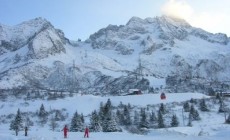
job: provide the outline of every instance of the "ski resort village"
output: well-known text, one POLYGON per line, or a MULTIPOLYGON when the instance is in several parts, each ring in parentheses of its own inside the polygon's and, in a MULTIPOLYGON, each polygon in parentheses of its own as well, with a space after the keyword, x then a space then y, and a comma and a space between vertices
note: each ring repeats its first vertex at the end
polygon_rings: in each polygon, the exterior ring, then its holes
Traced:
MULTIPOLYGON (((100 140, 208 140, 228 140, 230 135, 230 38, 225 33, 213 33, 192 25, 186 20, 180 17, 165 15, 145 18, 133 15, 125 23, 117 25, 109 24, 104 25, 84 39, 69 39, 61 29, 53 23, 53 18, 36 16, 27 20, 21 20, 14 25, 3 23, 2 13, 0 8, 0 140, 81 140, 85 139, 100 140)), ((170 3, 181 1, 187 2, 187 0, 164 0, 170 3)), ((0 2, 4 4, 3 8, 7 7, 6 2, 0 2)), ((26 13, 35 13, 36 9, 26 13)), ((66 17, 60 14, 61 19, 66 17)), ((90 28, 89 23, 84 25, 90 28)), ((11 15, 4 12, 5 16, 11 15)), ((80 21, 88 17, 84 16, 80 21)), ((86 10, 82 15, 87 14, 86 10)), ((49 5, 50 1, 44 5, 49 5)))

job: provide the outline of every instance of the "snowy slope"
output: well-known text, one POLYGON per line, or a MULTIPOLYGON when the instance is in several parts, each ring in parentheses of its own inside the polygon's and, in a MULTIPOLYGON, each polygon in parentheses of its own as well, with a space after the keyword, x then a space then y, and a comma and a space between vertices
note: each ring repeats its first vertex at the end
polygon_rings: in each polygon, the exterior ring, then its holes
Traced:
POLYGON ((180 102, 186 101, 192 99, 190 98, 198 99, 207 98, 207 96, 203 94, 197 93, 179 93, 175 94, 173 93, 169 93, 171 94, 167 94, 167 100, 160 100, 160 95, 158 94, 146 94, 138 96, 107 96, 103 97, 99 96, 87 95, 81 96, 80 94, 76 96, 72 97, 65 98, 64 100, 61 99, 52 101, 52 100, 47 102, 46 100, 36 100, 36 102, 28 100, 29 101, 21 100, 17 100, 16 104, 14 101, 16 99, 9 99, 8 102, 4 102, 0 104, 0 106, 4 106, 1 108, 1 112, 8 114, 16 112, 18 108, 16 107, 25 104, 30 104, 28 105, 22 106, 21 111, 24 112, 30 111, 34 111, 35 108, 39 109, 41 104, 49 108, 61 109, 63 108, 67 109, 67 112, 72 116, 76 110, 77 110, 82 113, 87 115, 91 113, 96 108, 94 107, 99 107, 100 103, 103 102, 105 103, 109 98, 112 100, 114 106, 118 106, 121 101, 124 105, 129 103, 133 105, 135 105, 139 107, 144 107, 148 105, 155 104, 165 103, 180 102), (74 107, 72 106, 74 103, 74 107), (11 108, 13 109, 8 109, 11 108))
MULTIPOLYGON (((88 121, 87 116, 94 110, 99 108, 101 102, 106 102, 108 98, 111 100, 113 106, 117 106, 122 102, 125 104, 129 103, 136 108, 141 107, 145 107, 148 105, 156 105, 160 103, 169 104, 174 104, 173 112, 178 115, 180 119, 180 123, 179 127, 172 128, 158 129, 150 129, 146 135, 142 135, 132 134, 125 131, 123 132, 103 133, 105 132, 90 133, 90 139, 92 138, 96 140, 119 139, 123 139, 127 140, 132 139, 136 140, 147 139, 153 139, 166 140, 170 139, 189 140, 195 139, 202 140, 226 140, 229 136, 230 125, 226 124, 223 124, 224 118, 224 114, 220 114, 216 113, 216 105, 212 106, 211 112, 200 113, 202 120, 197 122, 193 122, 193 127, 184 126, 181 116, 181 109, 180 102, 190 100, 191 98, 196 99, 209 98, 209 97, 199 93, 175 93, 173 94, 166 94, 168 99, 164 100, 160 100, 159 94, 148 94, 132 96, 124 96, 116 97, 112 96, 104 97, 88 95, 76 95, 71 98, 69 97, 63 99, 59 99, 54 101, 36 100, 37 101, 30 100, 26 101, 20 100, 12 100, 8 102, 1 102, 1 115, 6 115, 9 113, 16 112, 17 108, 21 108, 21 112, 25 112, 36 111, 40 106, 42 102, 46 108, 53 109, 65 108, 69 114, 69 117, 71 117, 76 110, 80 113, 84 114, 86 121, 88 121), (197 136, 202 132, 203 132, 203 136, 197 136), (178 103, 177 105, 174 103, 178 103)), ((9 130, 9 123, 2 123, 0 127, 1 134, 0 135, 0 139, 9 140, 31 140, 29 139, 38 140, 59 140, 64 139, 61 131, 51 131, 47 125, 43 126, 39 126, 35 125, 30 128, 28 137, 23 137, 23 132, 19 131, 19 136, 14 136, 14 132, 9 130)), ((83 132, 70 132, 68 139, 72 140, 77 139, 83 139, 83 132)), ((64 124, 70 124, 70 118, 64 122, 60 124, 59 129, 60 130, 64 124)), ((37 120, 34 118, 30 118, 34 121, 37 120)), ((228 101, 227 103, 228 107, 230 105, 228 101)))

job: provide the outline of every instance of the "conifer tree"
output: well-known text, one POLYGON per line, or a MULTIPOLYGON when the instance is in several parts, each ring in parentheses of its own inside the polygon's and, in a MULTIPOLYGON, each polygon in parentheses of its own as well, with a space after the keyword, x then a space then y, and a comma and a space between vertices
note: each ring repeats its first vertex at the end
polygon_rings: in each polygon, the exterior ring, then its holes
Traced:
POLYGON ((196 109, 193 116, 194 121, 195 120, 201 120, 200 115, 199 117, 199 113, 196 109))
POLYGON ((138 125, 140 122, 140 114, 136 111, 134 111, 134 118, 133 123, 134 125, 138 125))
POLYGON ((166 114, 166 109, 164 104, 162 102, 160 105, 159 112, 160 110, 162 114, 166 114))
POLYGON ((154 126, 157 122, 157 118, 154 112, 152 111, 149 118, 150 126, 150 127, 154 127, 154 126))
POLYGON ((183 106, 183 108, 185 112, 189 112, 190 111, 190 107, 188 102, 185 102, 183 106))
POLYGON ((48 119, 48 113, 45 109, 44 105, 42 104, 40 108, 38 116, 39 116, 40 121, 42 125, 46 123, 48 119))
POLYGON ((127 107, 130 112, 131 109, 131 105, 132 104, 128 103, 127 107))
POLYGON ((23 129, 22 118, 21 113, 19 108, 18 110, 14 120, 11 122, 10 126, 10 130, 14 130, 16 132, 16 136, 17 136, 19 131, 22 129, 23 129))
POLYGON ((101 122, 100 123, 100 118, 96 110, 94 110, 91 115, 90 120, 90 130, 94 132, 98 132, 102 131, 101 122))
POLYGON ((190 103, 196 103, 196 102, 192 97, 190 100, 190 103))
POLYGON ((71 121, 70 131, 73 132, 80 132, 84 131, 84 125, 82 121, 81 117, 78 113, 77 111, 76 111, 71 121))
POLYGON ((189 113, 189 115, 190 113, 193 121, 193 117, 195 113, 195 110, 194 105, 191 105, 189 113))
POLYGON ((202 99, 200 103, 200 110, 203 111, 209 111, 209 110, 204 99, 202 99))
POLYGON ((119 125, 125 125, 123 124, 124 116, 119 109, 117 109, 116 114, 116 123, 117 121, 119 125))
POLYGON ((140 113, 140 120, 139 127, 142 128, 149 128, 149 123, 147 119, 147 115, 145 109, 143 108, 141 108, 140 113))
POLYGON ((42 117, 47 115, 49 113, 47 113, 43 104, 42 103, 39 111, 39 117, 42 117))
POLYGON ((103 120, 107 118, 113 116, 111 115, 112 111, 111 107, 111 103, 110 99, 108 99, 106 104, 105 104, 103 108, 102 115, 104 119, 103 120))
POLYGON ((123 108, 123 103, 121 101, 118 106, 119 108, 123 108))
POLYGON ((81 121, 84 125, 85 121, 84 116, 82 112, 80 117, 81 119, 81 121))
POLYGON ((73 132, 77 132, 77 121, 78 115, 79 117, 77 110, 74 114, 74 116, 72 118, 70 127, 70 131, 73 132))
POLYGON ((157 118, 154 112, 152 111, 150 115, 150 121, 151 123, 155 123, 157 120, 157 118))
POLYGON ((104 106, 102 101, 100 104, 99 113, 98 114, 100 118, 101 123, 104 119, 104 106))
POLYGON ((110 100, 111 99, 108 99, 104 107, 103 108, 103 115, 102 126, 103 132, 114 132, 118 131, 118 128, 117 123, 115 119, 115 117, 112 113, 112 104, 110 100))
POLYGON ((158 128, 165 128, 164 119, 161 111, 159 109, 158 114, 158 128))
POLYGON ((103 128, 102 126, 103 132, 114 132, 119 131, 117 124, 115 120, 114 114, 113 116, 112 113, 109 113, 106 117, 104 121, 103 122, 103 128))
POLYGON ((171 123, 171 127, 178 127, 179 123, 178 119, 176 115, 173 115, 172 118, 171 123))
POLYGON ((102 121, 103 121, 109 117, 113 116, 111 115, 112 111, 112 105, 110 99, 108 99, 104 107, 102 107, 102 112, 101 116, 102 114, 101 118, 102 116, 102 121))
POLYGON ((190 110, 189 115, 191 115, 193 121, 194 120, 200 120, 201 119, 199 115, 199 112, 195 109, 193 105, 192 104, 190 110))
POLYGON ((131 125, 132 121, 131 120, 130 113, 127 105, 124 106, 123 114, 124 118, 123 123, 125 125, 131 125))
POLYGON ((112 109, 112 104, 110 99, 108 99, 105 105, 107 109, 108 108, 109 110, 112 109))

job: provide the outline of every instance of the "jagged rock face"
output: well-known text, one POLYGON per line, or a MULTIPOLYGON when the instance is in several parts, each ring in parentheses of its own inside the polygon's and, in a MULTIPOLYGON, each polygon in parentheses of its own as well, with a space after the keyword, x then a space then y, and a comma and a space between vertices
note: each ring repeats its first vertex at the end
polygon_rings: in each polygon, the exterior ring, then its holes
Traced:
POLYGON ((63 52, 65 52, 65 50, 64 46, 65 42, 58 36, 60 35, 56 33, 55 29, 51 28, 51 29, 44 30, 42 31, 31 40, 28 45, 29 50, 28 55, 30 55, 31 58, 36 59, 40 59, 48 57, 48 55, 52 55, 57 54, 63 52))
MULTIPOLYGON (((93 48, 108 49, 112 49, 118 51, 120 54, 129 55, 133 53, 133 51, 129 51, 129 53, 126 53, 127 49, 124 49, 124 53, 122 49, 117 49, 118 46, 126 40, 125 42, 132 42, 135 44, 139 44, 140 46, 144 46, 149 49, 145 49, 147 50, 153 50, 156 48, 160 48, 161 44, 164 43, 169 44, 173 46, 173 40, 176 39, 182 40, 186 38, 188 36, 191 26, 184 21, 183 21, 176 19, 174 20, 167 17, 155 18, 148 18, 144 20, 133 16, 125 26, 120 26, 110 25, 106 28, 104 28, 100 30, 96 33, 90 36, 88 42, 91 42, 93 48), (163 40, 161 41, 156 41, 157 38, 163 40)), ((132 48, 128 50, 130 50, 135 49, 128 45, 122 45, 123 48, 132 48)), ((144 53, 146 52, 145 50, 144 53)))
POLYGON ((52 54, 63 52, 65 52, 64 44, 69 40, 65 39, 64 34, 59 30, 54 29, 54 27, 46 20, 41 18, 37 18, 32 20, 31 20, 12 27, 1 25, 0 28, 0 54, 6 53, 8 51, 15 51, 27 45, 28 45, 30 51, 29 54, 33 58, 42 58, 47 57, 48 54, 52 54))
POLYGON ((192 69, 193 69, 191 65, 189 65, 188 61, 187 63, 185 59, 178 55, 174 55, 171 60, 170 62, 170 66, 174 68, 176 70, 172 72, 175 72, 171 75, 177 75, 182 78, 189 78, 187 77, 191 78, 192 76, 192 69))
POLYGON ((1 48, 3 48, 7 50, 14 51, 22 47, 28 43, 29 40, 39 32, 52 25, 47 21, 45 20, 40 18, 36 18, 36 19, 28 21, 29 22, 24 22, 18 25, 11 27, 2 25, 1 28, 0 32, 1 48))
POLYGON ((226 34, 222 34, 220 33, 216 34, 212 34, 207 32, 203 32, 205 31, 201 29, 198 29, 194 30, 190 33, 193 35, 201 38, 208 41, 209 42, 213 43, 217 43, 225 45, 227 45, 229 41, 229 39, 226 34))
POLYGON ((156 22, 159 30, 160 32, 159 38, 166 40, 171 40, 175 39, 182 40, 186 38, 188 36, 189 32, 189 28, 191 28, 191 26, 183 20, 175 19, 176 18, 172 19, 167 17, 162 17, 160 18, 156 18, 156 22))
MULTIPOLYGON (((210 42, 213 43, 217 43, 227 45, 229 41, 228 37, 224 34, 212 34, 200 29, 195 28, 189 25, 186 21, 179 19, 164 16, 162 17, 150 18, 142 19, 135 17, 131 18, 128 23, 124 26, 109 25, 109 26, 100 30, 96 33, 90 36, 88 42, 91 42, 93 48, 105 49, 109 49, 116 50, 119 54, 129 55, 133 53, 133 51, 129 51, 129 53, 126 53, 127 49, 133 50, 132 45, 127 45, 122 42, 132 42, 134 44, 140 44, 146 46, 150 51, 154 50, 154 46, 164 44, 169 44, 172 48, 175 44, 174 40, 188 40, 189 35, 195 36, 210 42), (124 54, 122 49, 116 49, 122 43, 122 48, 126 48, 124 54), (153 40, 150 42, 145 40, 153 40)), ((161 47, 156 47, 159 48, 161 47)))
POLYGON ((207 77, 218 77, 218 73, 223 72, 223 67, 222 69, 221 65, 217 64, 215 61, 209 60, 200 60, 196 67, 197 76, 200 76, 201 75, 207 79, 209 78, 207 77))

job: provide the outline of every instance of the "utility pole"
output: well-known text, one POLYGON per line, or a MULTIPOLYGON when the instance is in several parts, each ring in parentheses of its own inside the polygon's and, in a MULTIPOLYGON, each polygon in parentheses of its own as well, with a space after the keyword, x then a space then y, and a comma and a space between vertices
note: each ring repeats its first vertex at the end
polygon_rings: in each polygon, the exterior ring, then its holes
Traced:
POLYGON ((182 116, 183 122, 183 126, 185 126, 184 117, 184 111, 182 107, 182 116))
POLYGON ((138 65, 139 69, 138 74, 139 74, 141 78, 143 78, 142 71, 142 66, 140 57, 140 53, 139 56, 139 60, 138 58, 139 66, 138 65))
POLYGON ((75 79, 76 81, 75 76, 75 72, 74 74, 75 66, 75 60, 73 60, 73 64, 72 73, 72 79, 73 77, 72 82, 72 87, 71 87, 74 93, 74 89, 75 87, 74 88, 75 83, 75 79))
POLYGON ((222 94, 222 104, 224 108, 224 113, 225 123, 227 119, 226 115, 226 111, 224 103, 224 96, 222 94))

